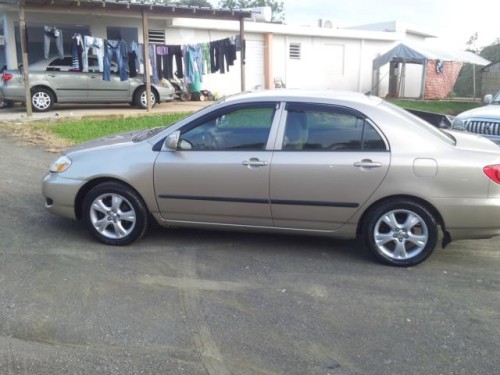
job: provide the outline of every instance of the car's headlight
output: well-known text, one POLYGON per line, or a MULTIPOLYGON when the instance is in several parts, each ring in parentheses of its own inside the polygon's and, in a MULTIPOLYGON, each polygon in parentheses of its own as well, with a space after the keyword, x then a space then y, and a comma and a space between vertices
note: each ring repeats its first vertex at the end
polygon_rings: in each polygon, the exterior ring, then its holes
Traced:
POLYGON ((72 162, 70 158, 64 155, 60 157, 52 164, 50 168, 50 172, 56 173, 60 173, 66 171, 70 166, 72 162))
POLYGON ((452 129, 456 130, 460 130, 464 131, 465 129, 465 122, 463 120, 455 118, 452 124, 452 129))

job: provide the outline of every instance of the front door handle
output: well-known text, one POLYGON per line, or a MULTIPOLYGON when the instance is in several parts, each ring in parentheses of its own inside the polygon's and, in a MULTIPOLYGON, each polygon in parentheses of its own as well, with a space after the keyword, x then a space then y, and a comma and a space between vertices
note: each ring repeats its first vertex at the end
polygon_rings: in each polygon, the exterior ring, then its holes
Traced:
POLYGON ((249 160, 241 162, 243 166, 254 167, 267 166, 268 164, 268 162, 266 161, 262 161, 257 158, 250 158, 249 160))
POLYGON ((372 160, 368 159, 363 159, 363 160, 359 162, 355 162, 353 165, 356 167, 364 169, 369 169, 378 168, 382 166, 382 163, 378 162, 373 162, 372 160))

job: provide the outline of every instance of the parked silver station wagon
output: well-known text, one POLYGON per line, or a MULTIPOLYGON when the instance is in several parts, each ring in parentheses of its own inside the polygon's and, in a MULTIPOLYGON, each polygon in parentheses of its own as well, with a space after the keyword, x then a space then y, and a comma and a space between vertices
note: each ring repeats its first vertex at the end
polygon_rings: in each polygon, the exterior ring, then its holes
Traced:
MULTIPOLYGON (((89 57, 89 72, 71 71, 72 57, 51 57, 39 61, 29 66, 29 79, 31 91, 31 102, 33 110, 37 112, 45 112, 51 110, 55 103, 128 103, 143 108, 147 108, 147 97, 144 77, 141 75, 122 81, 117 73, 117 65, 112 62, 110 81, 102 80, 103 73, 99 71, 96 57, 89 57)), ((3 84, 0 88, 0 95, 6 103, 25 102, 25 81, 21 70, 6 70, 1 77, 3 84)), ((151 101, 153 106, 158 102, 173 101, 175 89, 165 80, 163 84, 152 85, 151 101)))
POLYGON ((443 232, 443 247, 453 239, 486 238, 500 234, 500 154, 496 145, 484 138, 458 132, 444 132, 405 111, 376 97, 350 92, 277 90, 231 96, 212 105, 171 126, 117 135, 80 145, 66 151, 56 160, 43 180, 43 192, 47 207, 51 212, 73 219, 81 219, 98 240, 111 245, 127 245, 140 238, 145 232, 151 217, 163 226, 187 226, 238 230, 245 229, 351 238, 361 236, 377 259, 395 266, 415 265, 428 257, 436 247, 439 227, 443 232))

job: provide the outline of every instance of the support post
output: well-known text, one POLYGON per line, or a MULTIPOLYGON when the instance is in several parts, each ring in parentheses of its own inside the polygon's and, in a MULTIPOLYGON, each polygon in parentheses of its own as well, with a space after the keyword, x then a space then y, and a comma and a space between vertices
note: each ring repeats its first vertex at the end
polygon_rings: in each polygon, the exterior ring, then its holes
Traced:
POLYGON ((244 22, 244 18, 240 18, 240 30, 241 52, 241 92, 243 92, 246 90, 245 73, 245 69, 246 47, 245 37, 244 22))
POLYGON ((145 10, 142 11, 143 34, 143 38, 144 50, 143 48, 144 56, 144 63, 145 67, 144 68, 146 84, 147 106, 147 112, 151 112, 152 108, 151 97, 151 78, 149 50, 149 32, 148 19, 147 14, 145 10))
POLYGON ((32 111, 31 94, 29 78, 28 57, 27 51, 26 28, 24 6, 24 1, 21 1, 19 11, 20 35, 21 40, 22 62, 22 70, 24 78, 25 90, 26 112, 27 116, 30 117, 32 116, 32 111))
POLYGON ((426 79, 427 67, 428 63, 428 59, 426 59, 424 60, 422 77, 421 94, 421 99, 424 100, 425 100, 425 95, 426 79))

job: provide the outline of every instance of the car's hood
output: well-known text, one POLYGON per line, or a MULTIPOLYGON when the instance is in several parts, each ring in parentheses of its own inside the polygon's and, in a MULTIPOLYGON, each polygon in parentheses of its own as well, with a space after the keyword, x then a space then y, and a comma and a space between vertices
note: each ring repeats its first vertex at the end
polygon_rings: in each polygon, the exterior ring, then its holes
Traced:
POLYGON ((459 114, 456 118, 461 119, 473 117, 482 118, 493 118, 498 120, 500 117, 500 105, 496 104, 491 104, 486 106, 480 107, 463 112, 459 114))
POLYGON ((79 144, 70 148, 65 151, 65 154, 68 154, 81 151, 87 151, 92 149, 105 148, 112 146, 116 146, 126 144, 130 144, 137 135, 145 131, 141 130, 139 131, 134 131, 122 133, 100 138, 79 144))
POLYGON ((455 138, 456 142, 456 147, 469 150, 484 151, 491 151, 500 154, 500 147, 490 140, 481 135, 448 129, 443 131, 445 131, 451 134, 455 138))

